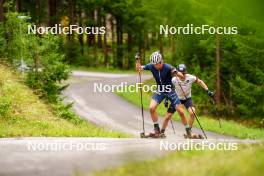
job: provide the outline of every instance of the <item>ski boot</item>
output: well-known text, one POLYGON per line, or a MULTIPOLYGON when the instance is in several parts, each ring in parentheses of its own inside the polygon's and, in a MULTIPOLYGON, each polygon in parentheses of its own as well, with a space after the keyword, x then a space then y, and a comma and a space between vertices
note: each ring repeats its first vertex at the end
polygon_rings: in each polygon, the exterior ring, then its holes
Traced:
POLYGON ((160 134, 160 138, 166 138, 165 131, 165 129, 161 129, 160 134))
POLYGON ((167 138, 166 137, 165 133, 160 133, 160 138, 165 139, 163 138, 167 138))
POLYGON ((154 132, 149 133, 148 137, 149 136, 151 138, 160 138, 161 132, 160 134, 160 130, 158 130, 154 129, 154 132))
POLYGON ((187 139, 204 139, 204 137, 200 134, 192 133, 191 129, 190 128, 186 128, 186 134, 184 134, 184 138, 187 139))

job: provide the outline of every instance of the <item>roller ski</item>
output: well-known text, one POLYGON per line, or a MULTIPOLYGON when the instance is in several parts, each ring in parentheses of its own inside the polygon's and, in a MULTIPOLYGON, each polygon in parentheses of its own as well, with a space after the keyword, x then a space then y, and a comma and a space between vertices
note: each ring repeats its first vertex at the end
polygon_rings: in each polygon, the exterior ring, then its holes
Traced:
POLYGON ((204 137, 200 134, 191 134, 191 136, 189 136, 186 134, 183 135, 185 139, 204 139, 204 137))
POLYGON ((142 133, 140 133, 140 137, 143 138, 166 138, 166 135, 163 133, 158 132, 160 131, 155 131, 153 132, 148 134, 142 133))
POLYGON ((185 139, 204 139, 204 137, 200 134, 192 133, 191 129, 189 128, 186 129, 186 134, 183 135, 185 139))

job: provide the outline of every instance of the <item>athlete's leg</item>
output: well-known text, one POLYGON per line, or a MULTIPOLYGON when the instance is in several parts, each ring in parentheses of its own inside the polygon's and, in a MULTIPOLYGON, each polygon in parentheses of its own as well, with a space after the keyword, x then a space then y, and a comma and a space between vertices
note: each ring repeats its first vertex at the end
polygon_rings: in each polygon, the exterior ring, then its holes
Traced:
POLYGON ((184 111, 180 105, 181 104, 177 104, 176 106, 176 110, 181 118, 182 124, 185 126, 187 126, 188 122, 187 124, 187 120, 185 116, 184 111))
POLYGON ((195 109, 194 107, 189 107, 188 110, 190 116, 189 121, 189 123, 188 123, 190 127, 191 128, 192 128, 195 116, 194 117, 195 109), (192 108, 192 109, 191 110, 191 108, 192 108))
POLYGON ((190 129, 192 128, 195 116, 194 117, 195 109, 192 102, 192 98, 188 98, 188 99, 184 101, 184 105, 187 110, 188 110, 189 114, 190 117, 188 122, 190 129))
POLYGON ((152 120, 154 123, 158 121, 158 116, 156 110, 159 104, 153 99, 152 99, 150 103, 150 104, 149 108, 152 120))
POLYGON ((190 128, 190 132, 191 136, 190 134, 189 138, 199 139, 203 139, 202 135, 194 133, 193 133, 191 129, 192 129, 193 125, 193 124, 195 117, 194 112, 195 114, 195 108, 193 106, 189 106, 188 111, 190 116, 189 123, 190 128))
POLYGON ((172 116, 176 110, 175 109, 175 104, 171 103, 167 110, 167 112, 164 119, 162 126, 161 132, 164 133, 165 133, 165 131, 168 125, 168 122, 171 120, 172 116))
POLYGON ((152 120, 154 124, 154 131, 156 132, 160 132, 160 130, 158 120, 158 116, 156 110, 158 106, 160 103, 161 102, 162 102, 165 97, 163 93, 154 93, 152 97, 152 99, 150 103, 150 106, 149 107, 152 120))
POLYGON ((173 113, 167 112, 167 113, 164 119, 162 126, 161 132, 164 133, 166 128, 167 128, 169 120, 170 121, 171 120, 173 113))
POLYGON ((177 106, 176 109, 181 118, 182 124, 184 125, 186 132, 187 135, 190 139, 192 135, 190 126, 189 125, 187 122, 186 115, 185 117, 184 110, 179 106, 177 106))

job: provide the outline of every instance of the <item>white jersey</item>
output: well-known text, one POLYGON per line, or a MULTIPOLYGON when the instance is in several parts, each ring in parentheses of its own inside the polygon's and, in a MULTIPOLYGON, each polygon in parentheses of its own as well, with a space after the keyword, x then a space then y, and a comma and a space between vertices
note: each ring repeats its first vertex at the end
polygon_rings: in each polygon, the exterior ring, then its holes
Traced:
POLYGON ((177 77, 173 77, 172 79, 172 83, 175 89, 176 93, 178 96, 180 100, 184 100, 186 99, 184 95, 185 92, 186 97, 189 98, 191 97, 191 89, 192 83, 194 83, 198 78, 196 76, 188 74, 185 75, 185 80, 179 80, 181 79, 177 77), (182 87, 182 89, 180 88, 182 87), (183 91, 181 90, 183 89, 183 91), (184 93, 182 92, 184 91, 184 93), (181 84, 181 87, 180 86, 181 84))

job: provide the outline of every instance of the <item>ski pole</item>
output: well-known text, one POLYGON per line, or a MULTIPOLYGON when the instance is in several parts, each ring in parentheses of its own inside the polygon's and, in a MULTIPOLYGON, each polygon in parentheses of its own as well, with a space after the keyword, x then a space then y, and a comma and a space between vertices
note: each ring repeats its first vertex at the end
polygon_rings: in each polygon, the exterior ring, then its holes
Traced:
MULTIPOLYGON (((145 134, 145 130, 144 117, 143 101, 142 94, 142 87, 140 87, 140 94, 141 104, 141 108, 142 122, 143 133, 145 134)), ((135 57, 138 63, 139 62, 140 63, 141 62, 140 58, 140 54, 138 51, 135 56, 135 57)), ((139 69, 139 78, 140 86, 142 83, 141 73, 139 69)))
MULTIPOLYGON (((200 123, 196 114, 192 108, 191 106, 191 109, 194 115, 196 120, 200 127, 206 139, 207 139, 207 137, 203 129, 203 128, 200 123)), ((178 81, 178 83, 183 93, 186 100, 187 100, 187 97, 182 87, 178 81)))
POLYGON ((175 129, 171 118, 170 120, 171 124, 174 134, 176 134, 175 131, 175 129))

